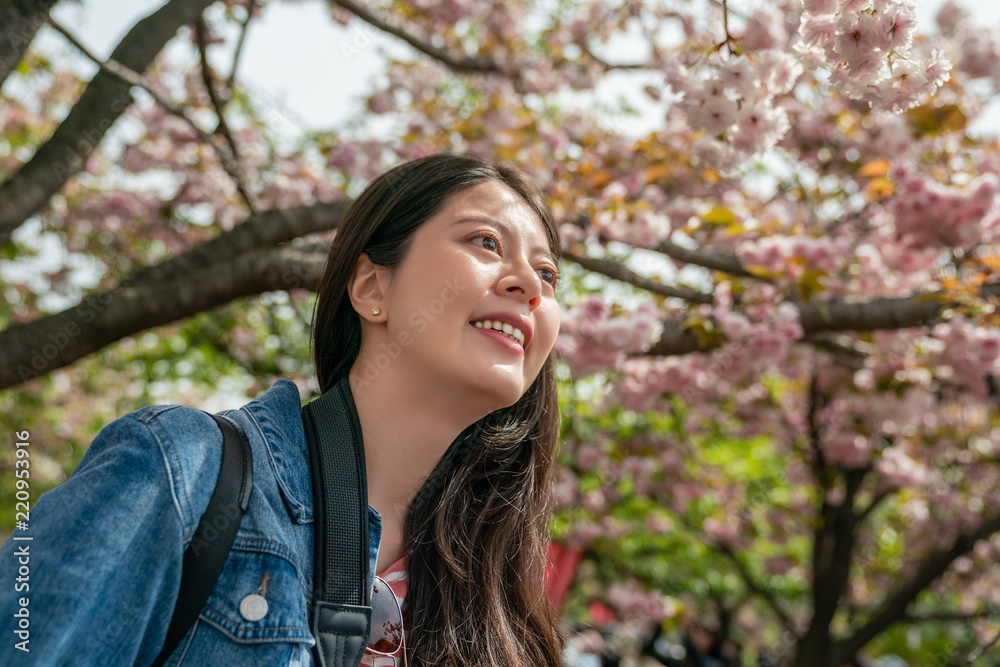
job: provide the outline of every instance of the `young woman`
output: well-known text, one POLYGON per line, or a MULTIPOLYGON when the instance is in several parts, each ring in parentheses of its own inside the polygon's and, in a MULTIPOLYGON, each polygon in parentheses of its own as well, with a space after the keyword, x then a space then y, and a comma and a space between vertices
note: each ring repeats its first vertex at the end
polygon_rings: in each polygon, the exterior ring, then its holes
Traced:
MULTIPOLYGON (((317 376, 324 392, 346 379, 363 440, 369 503, 370 572, 382 573, 403 600, 406 649, 389 659, 368 652, 362 664, 469 666, 559 665, 561 644, 544 590, 545 534, 550 473, 558 431, 556 386, 550 353, 560 324, 555 289, 559 252, 558 236, 541 194, 520 171, 460 156, 436 155, 401 165, 377 178, 354 202, 337 232, 319 289, 313 329, 317 376)), ((160 651, 178 592, 182 557, 210 497, 220 467, 222 435, 210 416, 193 408, 154 405, 117 420, 101 431, 70 480, 43 496, 31 512, 31 542, 9 540, 0 551, 4 572, 11 572, 19 546, 31 544, 30 592, 14 592, 13 584, 0 588, 2 652, 5 664, 150 664, 160 651), (30 653, 15 649, 19 596, 30 595, 30 653)), ((281 379, 260 397, 226 416, 246 433, 253 454, 254 490, 230 555, 204 610, 166 664, 310 665, 314 654, 309 619, 313 575, 314 513, 309 457, 295 385, 281 379)))

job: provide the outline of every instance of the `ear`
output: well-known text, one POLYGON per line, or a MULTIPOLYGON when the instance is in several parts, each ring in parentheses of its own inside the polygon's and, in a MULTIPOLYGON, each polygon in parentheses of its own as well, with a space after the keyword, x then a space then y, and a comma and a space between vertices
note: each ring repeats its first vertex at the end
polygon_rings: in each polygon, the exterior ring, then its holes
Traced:
POLYGON ((369 258, 367 253, 363 253, 358 258, 347 285, 348 294, 354 308, 362 318, 372 322, 383 321, 386 316, 384 298, 388 275, 388 269, 374 264, 369 258), (377 307, 381 312, 377 315, 373 315, 372 310, 377 307))

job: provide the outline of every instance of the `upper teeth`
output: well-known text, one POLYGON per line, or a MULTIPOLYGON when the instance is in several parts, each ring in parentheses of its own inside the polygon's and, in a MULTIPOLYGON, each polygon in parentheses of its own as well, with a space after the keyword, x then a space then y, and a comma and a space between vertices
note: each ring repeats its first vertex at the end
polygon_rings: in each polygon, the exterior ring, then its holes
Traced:
POLYGON ((515 340, 523 346, 525 338, 524 333, 518 328, 498 320, 483 320, 472 323, 478 328, 484 328, 498 330, 515 340))

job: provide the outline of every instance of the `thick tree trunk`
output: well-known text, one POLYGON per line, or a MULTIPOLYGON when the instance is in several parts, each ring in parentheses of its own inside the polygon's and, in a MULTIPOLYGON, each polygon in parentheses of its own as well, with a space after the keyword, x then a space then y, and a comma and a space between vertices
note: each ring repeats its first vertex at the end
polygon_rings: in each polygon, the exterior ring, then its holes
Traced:
POLYGON ((316 244, 301 248, 286 247, 257 250, 201 269, 168 282, 133 286, 127 283, 120 287, 88 298, 72 309, 0 332, 0 390, 67 365, 123 337, 152 327, 177 321, 230 302, 238 298, 270 291, 302 288, 315 289, 327 255, 325 247, 316 244))
POLYGON ((842 504, 832 505, 824 500, 815 534, 813 549, 813 617, 806 632, 796 647, 794 667, 838 667, 838 657, 833 652, 834 642, 831 630, 831 624, 848 586, 857 519, 854 510, 854 499, 865 474, 864 469, 846 472, 846 491, 842 504))

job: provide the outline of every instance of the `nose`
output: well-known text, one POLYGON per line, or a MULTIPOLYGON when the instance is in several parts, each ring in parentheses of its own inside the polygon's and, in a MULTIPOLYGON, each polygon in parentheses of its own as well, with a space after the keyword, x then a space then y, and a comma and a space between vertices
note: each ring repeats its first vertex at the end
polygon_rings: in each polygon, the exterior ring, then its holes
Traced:
POLYGON ((540 277, 525 257, 518 256, 504 264, 503 274, 498 282, 498 291, 502 294, 519 293, 524 301, 526 301, 532 310, 538 306, 541 301, 540 297, 542 288, 540 277))

